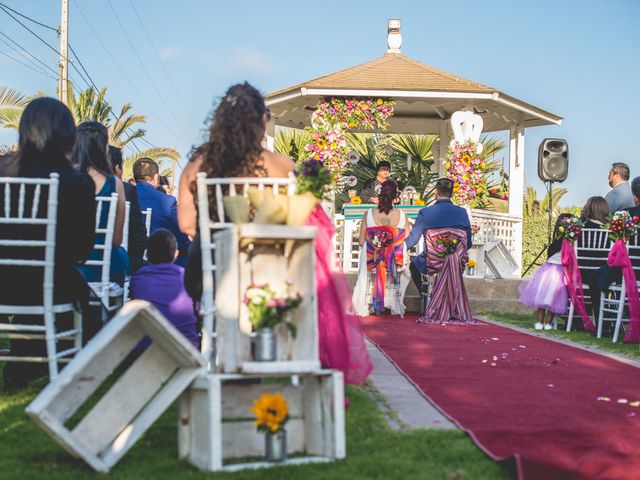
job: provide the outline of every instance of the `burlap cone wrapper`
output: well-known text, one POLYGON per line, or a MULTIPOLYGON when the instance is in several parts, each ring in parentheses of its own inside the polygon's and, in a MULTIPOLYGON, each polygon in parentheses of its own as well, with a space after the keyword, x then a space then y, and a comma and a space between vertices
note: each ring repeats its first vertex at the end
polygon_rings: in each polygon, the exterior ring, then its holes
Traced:
POLYGON ((253 222, 259 224, 284 224, 287 218, 288 206, 288 197, 285 195, 273 195, 272 190, 265 190, 262 202, 257 207, 253 222))
MULTIPOLYGON (((300 226, 304 225, 308 217, 315 208, 319 201, 313 194, 309 192, 295 195, 289 198, 289 208, 286 220, 286 225, 293 226, 300 226)), ((294 245, 294 240, 288 239, 285 243, 284 253, 285 257, 289 257, 294 245)))
POLYGON ((232 197, 228 196, 223 196, 223 203, 226 214, 233 223, 236 224, 248 223, 250 218, 249 205, 249 200, 242 196, 236 196, 232 197))

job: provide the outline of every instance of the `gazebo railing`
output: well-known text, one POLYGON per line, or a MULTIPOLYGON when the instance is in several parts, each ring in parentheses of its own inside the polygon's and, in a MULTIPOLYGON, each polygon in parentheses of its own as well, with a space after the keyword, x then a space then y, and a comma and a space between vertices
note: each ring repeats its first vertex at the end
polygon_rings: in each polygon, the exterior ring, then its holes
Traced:
MULTIPOLYGON (((473 223, 479 226, 480 230, 474 237, 474 243, 485 244, 497 240, 501 240, 519 265, 521 265, 522 245, 522 219, 506 213, 493 212, 485 210, 473 209, 472 213, 473 223)), ((338 265, 345 272, 357 272, 359 264, 359 247, 358 243, 360 220, 356 219, 345 220, 344 215, 336 214, 334 220, 336 231, 335 240, 335 249, 338 265), (345 231, 350 238, 345 238, 345 231)))

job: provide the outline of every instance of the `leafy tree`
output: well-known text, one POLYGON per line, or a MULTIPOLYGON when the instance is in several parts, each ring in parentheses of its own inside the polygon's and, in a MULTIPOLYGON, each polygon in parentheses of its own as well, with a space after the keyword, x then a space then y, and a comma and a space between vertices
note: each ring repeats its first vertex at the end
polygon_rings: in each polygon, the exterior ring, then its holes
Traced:
MULTIPOLYGON (((138 126, 146 122, 146 116, 131 113, 132 104, 128 103, 123 106, 118 114, 113 112, 113 108, 106 100, 106 87, 97 91, 91 87, 76 96, 72 89, 69 90, 68 105, 77 124, 90 120, 97 121, 109 128, 110 144, 125 149, 134 139, 144 139, 146 131, 138 126)), ((31 99, 36 97, 27 97, 16 90, 5 87, 0 87, 0 126, 17 130, 22 112, 31 99)), ((132 165, 138 159, 144 157, 150 158, 162 165, 163 160, 178 162, 180 155, 173 147, 153 147, 140 150, 134 146, 136 152, 123 160, 123 174, 126 179, 132 176, 132 165)))
POLYGON ((288 156, 297 163, 308 158, 304 147, 311 142, 311 136, 308 131, 292 128, 277 128, 275 132, 274 149, 277 152, 288 156))

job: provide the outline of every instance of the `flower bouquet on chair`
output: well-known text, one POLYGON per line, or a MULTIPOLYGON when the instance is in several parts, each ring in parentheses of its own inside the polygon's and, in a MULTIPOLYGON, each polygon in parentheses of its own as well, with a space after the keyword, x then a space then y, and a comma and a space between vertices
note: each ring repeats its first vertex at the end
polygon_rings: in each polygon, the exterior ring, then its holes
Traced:
POLYGON ((291 282, 287 282, 283 291, 275 291, 267 284, 249 286, 244 296, 243 301, 249 310, 249 319, 255 332, 254 359, 258 361, 275 361, 277 348, 274 328, 283 322, 294 338, 296 334, 296 329, 289 319, 288 312, 298 307, 302 301, 302 296, 291 288, 291 282))
POLYGON ((285 461, 287 457, 286 446, 286 431, 283 427, 289 418, 289 407, 281 392, 273 393, 263 393, 254 403, 250 410, 256 417, 256 427, 259 432, 265 432, 265 456, 267 461, 274 462, 280 462, 285 461))
POLYGON ((454 253, 458 247, 459 242, 457 237, 448 235, 441 235, 436 238, 436 242, 435 249, 437 255, 442 258, 454 253))

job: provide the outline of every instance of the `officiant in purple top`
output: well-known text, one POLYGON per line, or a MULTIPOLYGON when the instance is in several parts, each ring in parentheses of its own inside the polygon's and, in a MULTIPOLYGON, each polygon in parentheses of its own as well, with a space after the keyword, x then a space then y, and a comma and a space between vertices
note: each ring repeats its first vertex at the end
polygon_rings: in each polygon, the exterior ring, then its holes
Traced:
POLYGON ((150 235, 148 242, 147 257, 151 264, 140 269, 131 277, 130 284, 131 299, 150 301, 196 348, 199 348, 199 339, 196 328, 196 317, 194 311, 193 301, 184 288, 184 268, 173 263, 176 257, 177 249, 175 236, 168 229, 159 228, 150 235))

